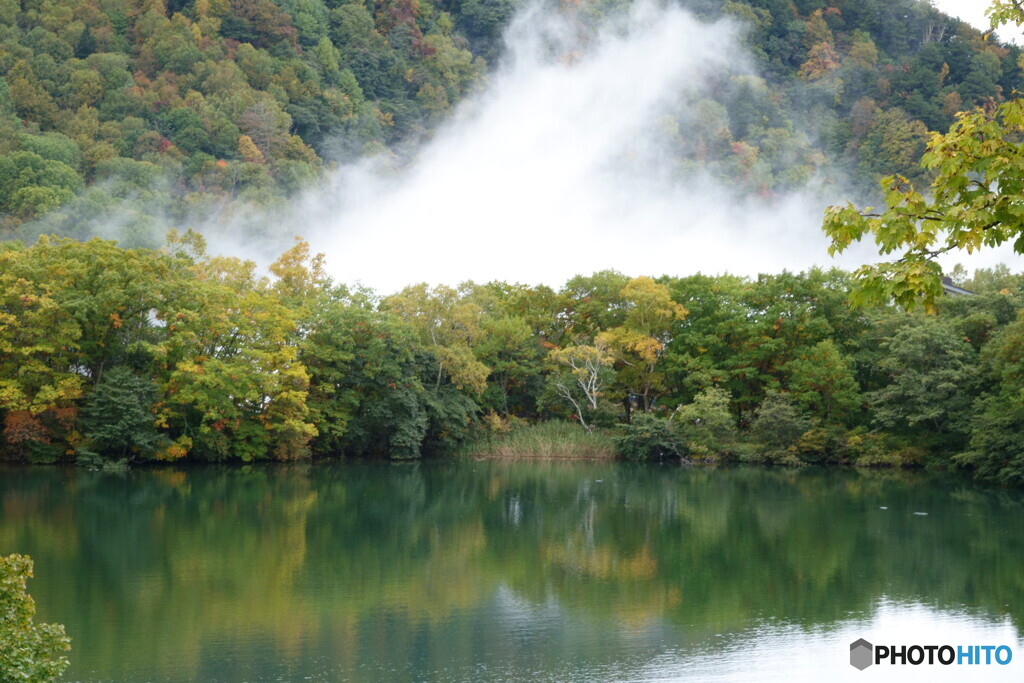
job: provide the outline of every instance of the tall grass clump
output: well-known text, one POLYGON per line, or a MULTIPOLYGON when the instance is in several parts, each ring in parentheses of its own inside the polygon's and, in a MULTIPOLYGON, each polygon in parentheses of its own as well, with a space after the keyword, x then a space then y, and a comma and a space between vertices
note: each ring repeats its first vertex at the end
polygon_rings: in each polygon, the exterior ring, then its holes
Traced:
POLYGON ((460 453, 465 456, 510 459, 552 458, 559 459, 612 459, 616 456, 615 439, 611 433, 600 430, 589 431, 578 424, 552 420, 533 424, 521 424, 510 427, 507 431, 487 434, 471 440, 460 448, 460 453))

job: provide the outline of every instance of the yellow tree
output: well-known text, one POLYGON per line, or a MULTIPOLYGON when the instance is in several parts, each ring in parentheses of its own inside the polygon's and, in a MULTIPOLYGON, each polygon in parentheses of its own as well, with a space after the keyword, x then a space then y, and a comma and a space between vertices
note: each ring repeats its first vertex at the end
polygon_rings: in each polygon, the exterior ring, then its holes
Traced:
POLYGON ((158 405, 158 420, 175 439, 176 447, 167 451, 165 457, 179 457, 190 450, 207 459, 239 458, 246 461, 271 457, 284 461, 305 456, 316 430, 308 420, 307 394, 310 377, 298 357, 296 314, 281 299, 303 281, 295 260, 301 256, 301 243, 275 267, 281 276, 279 289, 270 279, 258 277, 253 263, 233 258, 200 259, 191 269, 193 275, 157 312, 157 318, 165 323, 166 336, 152 351, 162 365, 164 398, 158 405))
POLYGON ((554 349, 549 353, 549 359, 556 369, 549 375, 548 383, 552 391, 571 405, 581 424, 588 430, 593 427, 587 420, 598 411, 603 392, 611 378, 613 358, 609 355, 606 345, 599 341, 592 345, 571 345, 564 348, 554 349))
POLYGON ((8 246, 0 251, 0 414, 3 420, 3 440, 20 455, 24 455, 35 446, 53 444, 55 437, 53 426, 69 427, 74 418, 77 400, 81 397, 85 378, 73 371, 81 330, 72 316, 56 299, 33 250, 8 246))
POLYGON ((620 292, 627 309, 623 325, 599 333, 596 340, 606 346, 615 363, 616 373, 615 387, 622 394, 628 421, 634 396, 641 411, 648 411, 657 393, 664 388, 664 378, 657 368, 675 323, 685 317, 688 311, 672 300, 668 288, 647 277, 639 277, 630 280, 620 292))
POLYGON ((0 410, 3 414, 6 443, 21 453, 44 450, 47 458, 66 456, 76 448, 78 440, 73 428, 80 399, 95 389, 107 371, 118 366, 142 367, 146 363, 147 349, 160 333, 150 316, 183 273, 177 262, 160 253, 142 249, 128 250, 118 248, 115 243, 95 239, 87 242, 43 238, 30 248, 10 247, 0 253, 0 372, 0 410))

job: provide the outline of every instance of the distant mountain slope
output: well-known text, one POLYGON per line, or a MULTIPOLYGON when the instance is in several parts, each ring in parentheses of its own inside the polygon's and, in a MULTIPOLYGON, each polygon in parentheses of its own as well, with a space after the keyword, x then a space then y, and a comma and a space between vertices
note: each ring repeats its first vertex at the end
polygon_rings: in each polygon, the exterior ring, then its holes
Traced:
MULTIPOLYGON (((51 230, 79 237, 96 232, 141 245, 159 242, 166 224, 186 223, 195 215, 231 214, 280 202, 314 181, 333 160, 404 147, 428 136, 460 99, 484 84, 489 66, 501 58, 501 34, 521 3, 509 0, 384 0, 374 3, 313 0, 0 0, 0 237, 12 238, 51 230)), ((914 177, 928 131, 946 129, 959 109, 993 104, 1010 96, 1021 83, 1020 48, 1002 45, 918 0, 682 0, 682 4, 709 21, 725 17, 740 21, 760 76, 737 70, 698 102, 699 120, 668 122, 663 142, 679 160, 681 172, 707 172, 767 196, 802 184, 817 173, 845 174, 867 189, 877 174, 896 171, 914 177)), ((581 24, 593 23, 623 4, 614 0, 566 2, 560 11, 579 13, 581 24)))

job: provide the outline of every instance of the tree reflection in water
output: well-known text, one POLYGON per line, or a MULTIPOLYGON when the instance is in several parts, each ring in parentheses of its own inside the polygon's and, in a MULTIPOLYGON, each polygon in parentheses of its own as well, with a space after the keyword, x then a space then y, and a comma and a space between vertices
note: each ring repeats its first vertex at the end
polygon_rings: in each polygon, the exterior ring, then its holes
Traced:
POLYGON ((4 469, 0 481, 0 551, 31 554, 37 565, 32 588, 42 621, 63 622, 73 639, 71 679, 371 679, 631 678, 647 676, 660 656, 689 660, 720 652, 766 629, 841 632, 851 623, 868 623, 881 604, 915 604, 939 614, 966 614, 977 623, 1019 626, 1024 615, 1024 536, 1020 534, 1022 495, 913 473, 822 470, 686 469, 605 463, 464 461, 394 465, 370 463, 239 468, 145 469, 116 474, 49 468, 4 469))

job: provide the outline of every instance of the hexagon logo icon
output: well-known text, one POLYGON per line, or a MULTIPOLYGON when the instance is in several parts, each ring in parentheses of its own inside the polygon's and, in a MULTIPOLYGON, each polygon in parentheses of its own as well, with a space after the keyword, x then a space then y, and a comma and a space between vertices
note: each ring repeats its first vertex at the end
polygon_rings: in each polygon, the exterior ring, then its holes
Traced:
POLYGON ((861 637, 850 645, 850 664, 856 668, 862 671, 873 663, 873 645, 861 637))

